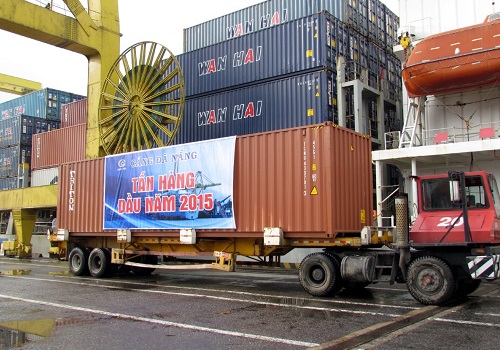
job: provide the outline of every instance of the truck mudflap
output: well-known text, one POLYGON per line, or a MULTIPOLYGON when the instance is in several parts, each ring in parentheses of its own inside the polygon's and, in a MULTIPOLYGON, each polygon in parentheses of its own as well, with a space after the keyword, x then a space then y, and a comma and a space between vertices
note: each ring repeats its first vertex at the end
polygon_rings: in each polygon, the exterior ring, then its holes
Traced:
POLYGON ((492 254, 493 255, 471 256, 466 257, 470 274, 473 279, 495 279, 500 277, 500 255, 492 254))

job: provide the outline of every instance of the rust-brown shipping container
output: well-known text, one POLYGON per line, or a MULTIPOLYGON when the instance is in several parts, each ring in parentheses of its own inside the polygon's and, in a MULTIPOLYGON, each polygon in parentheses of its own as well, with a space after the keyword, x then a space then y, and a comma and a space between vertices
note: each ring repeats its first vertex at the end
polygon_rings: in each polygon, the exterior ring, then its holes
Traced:
POLYGON ((86 98, 85 99, 77 101, 62 105, 60 118, 61 120, 61 127, 64 128, 77 125, 86 123, 87 119, 87 108, 88 102, 86 98))
MULTIPOLYGON (((212 230, 204 229, 197 230, 197 237, 262 237, 265 227, 282 227, 285 238, 332 238, 340 234, 359 233, 363 226, 371 224, 370 220, 373 207, 371 148, 371 139, 348 129, 342 128, 330 123, 242 136, 238 136, 236 140, 234 182, 234 213, 237 229, 212 230)), ((72 236, 89 235, 94 232, 104 236, 116 237, 116 230, 103 231, 104 158, 62 165, 59 170, 60 175, 58 209, 59 227, 68 229, 72 236)), ((141 230, 133 229, 132 234, 136 236, 149 236, 153 231, 155 237, 169 236, 178 237, 180 230, 141 230)))
POLYGON ((31 166, 32 170, 54 167, 58 166, 63 163, 73 162, 77 161, 84 160, 86 156, 86 124, 78 125, 33 135, 32 144, 32 149, 31 166))

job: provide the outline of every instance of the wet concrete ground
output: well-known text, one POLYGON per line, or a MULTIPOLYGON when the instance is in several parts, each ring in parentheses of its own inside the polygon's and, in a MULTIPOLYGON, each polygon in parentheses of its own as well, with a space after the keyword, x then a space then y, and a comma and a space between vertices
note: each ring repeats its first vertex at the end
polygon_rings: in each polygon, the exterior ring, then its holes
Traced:
POLYGON ((7 348, 19 343, 22 349, 57 349, 61 348, 82 349, 109 347, 128 349, 145 348, 180 349, 298 349, 302 348, 361 349, 437 349, 496 348, 500 321, 500 286, 499 282, 485 283, 468 299, 447 307, 425 307, 413 300, 403 285, 376 284, 356 293, 343 291, 333 298, 313 298, 303 291, 299 283, 296 271, 282 270, 240 269, 234 273, 211 270, 158 270, 148 277, 122 275, 107 279, 96 279, 89 277, 75 277, 68 273, 68 263, 45 259, 23 260, 0 257, 0 347, 7 348))

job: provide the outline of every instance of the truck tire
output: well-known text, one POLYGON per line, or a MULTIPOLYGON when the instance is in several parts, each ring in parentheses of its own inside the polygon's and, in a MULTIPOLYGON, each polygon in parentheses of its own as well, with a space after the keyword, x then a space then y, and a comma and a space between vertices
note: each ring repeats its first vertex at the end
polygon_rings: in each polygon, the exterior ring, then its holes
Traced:
POLYGON ((69 267, 72 274, 76 276, 80 276, 89 275, 88 261, 89 255, 89 251, 85 248, 76 247, 71 250, 69 257, 69 267))
POLYGON ((341 276, 341 271, 340 269, 342 258, 338 255, 333 252, 329 251, 326 251, 322 254, 324 254, 331 259, 334 265, 335 269, 335 273, 336 277, 335 286, 332 291, 333 295, 334 294, 340 291, 345 285, 344 281, 341 276))
POLYGON ((438 258, 430 256, 425 256, 417 259, 411 263, 408 270, 407 283, 407 287, 411 295, 419 302, 426 305, 444 305, 456 295, 457 287, 457 282, 450 266, 444 261, 438 258))
POLYGON ((94 248, 91 252, 88 261, 88 265, 90 273, 93 277, 99 278, 106 277, 110 268, 111 262, 110 258, 103 249, 99 248, 94 248))
POLYGON ((340 274, 340 267, 335 259, 322 252, 310 254, 304 258, 299 267, 299 280, 303 288, 310 294, 314 296, 328 296, 333 294, 339 290, 342 286, 340 274))

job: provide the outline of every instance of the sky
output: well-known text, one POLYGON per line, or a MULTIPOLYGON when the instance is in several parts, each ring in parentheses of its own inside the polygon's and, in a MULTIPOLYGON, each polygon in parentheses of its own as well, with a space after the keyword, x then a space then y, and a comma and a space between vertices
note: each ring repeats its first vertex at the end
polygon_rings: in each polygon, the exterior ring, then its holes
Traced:
MULTIPOLYGON (((121 38, 120 43, 120 52, 141 41, 152 41, 157 42, 168 48, 175 55, 182 53, 183 29, 258 3, 264 0, 212 0, 208 2, 200 0, 177 1, 155 0, 119 0, 119 13, 121 38)), ((87 95, 88 71, 88 60, 82 55, 78 54, 1 30, 0 31, 0 73, 40 82, 43 88, 50 88, 83 95, 87 95)), ((397 14, 397 0, 382 0, 386 5, 397 14)), ((16 98, 18 96, 0 92, 0 103, 16 98)), ((53 0, 55 10, 60 13, 63 6, 62 0, 53 0)), ((44 6, 51 0, 28 0, 29 2, 44 6)), ((81 0, 82 4, 86 7, 86 0, 81 0)))

